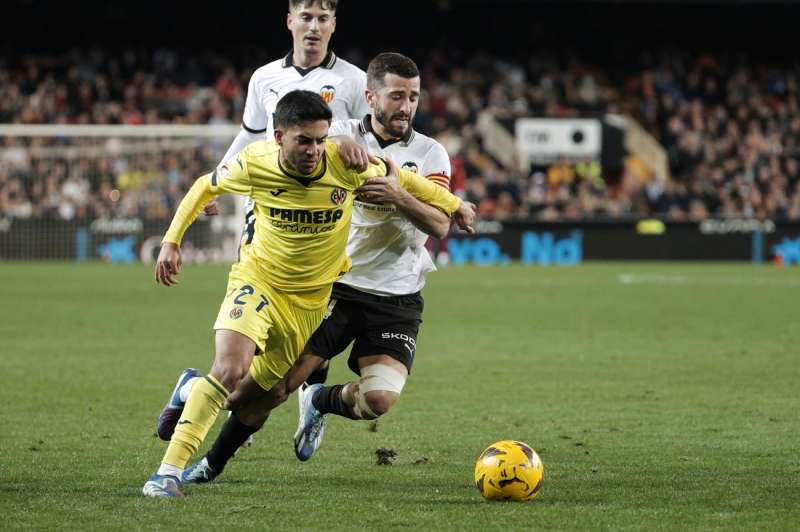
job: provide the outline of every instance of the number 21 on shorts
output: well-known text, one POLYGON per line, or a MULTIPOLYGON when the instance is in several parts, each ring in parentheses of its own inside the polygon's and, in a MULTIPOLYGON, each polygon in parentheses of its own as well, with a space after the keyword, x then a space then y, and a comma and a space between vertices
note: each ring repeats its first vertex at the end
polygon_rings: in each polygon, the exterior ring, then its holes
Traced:
MULTIPOLYGON (((253 295, 255 291, 251 285, 243 285, 241 288, 239 293, 234 300, 234 304, 239 305, 246 305, 247 301, 242 298, 253 295)), ((263 295, 259 294, 260 300, 256 308, 256 312, 260 312, 268 303, 267 298, 263 295)))

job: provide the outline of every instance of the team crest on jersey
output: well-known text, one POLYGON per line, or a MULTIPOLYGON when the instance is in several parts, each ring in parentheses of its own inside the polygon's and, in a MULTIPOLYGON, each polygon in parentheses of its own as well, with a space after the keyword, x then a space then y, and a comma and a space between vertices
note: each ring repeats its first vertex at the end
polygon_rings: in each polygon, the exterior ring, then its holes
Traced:
POLYGON ((417 164, 411 161, 406 162, 402 164, 402 169, 416 173, 418 173, 418 168, 417 164))
POLYGON ((332 102, 336 94, 336 90, 334 86, 330 85, 326 85, 321 88, 320 93, 321 96, 326 103, 329 104, 332 102))
POLYGON ((243 313, 242 309, 239 307, 237 307, 231 310, 229 315, 231 319, 237 319, 241 317, 243 313))
POLYGON ((347 191, 339 188, 335 188, 331 193, 330 197, 332 202, 336 205, 340 205, 344 203, 347 197, 347 191))

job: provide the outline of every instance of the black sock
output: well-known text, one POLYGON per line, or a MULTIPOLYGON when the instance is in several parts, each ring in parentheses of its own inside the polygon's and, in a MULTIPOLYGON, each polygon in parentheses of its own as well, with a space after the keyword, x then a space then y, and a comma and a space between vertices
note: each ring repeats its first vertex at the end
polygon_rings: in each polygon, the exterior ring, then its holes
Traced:
POLYGON ((221 473, 227 463, 233 456, 242 444, 253 434, 260 429, 248 426, 242 423, 232 414, 223 426, 212 447, 205 456, 210 467, 217 473, 221 473))
POLYGON ((312 397, 312 403, 317 410, 324 414, 330 413, 352 419, 359 419, 354 414, 351 409, 343 400, 341 394, 344 385, 333 385, 324 387, 318 390, 312 397))
POLYGON ((326 380, 328 375, 329 365, 326 364, 324 368, 320 367, 316 368, 308 377, 305 382, 310 385, 319 383, 320 384, 324 384, 326 380))

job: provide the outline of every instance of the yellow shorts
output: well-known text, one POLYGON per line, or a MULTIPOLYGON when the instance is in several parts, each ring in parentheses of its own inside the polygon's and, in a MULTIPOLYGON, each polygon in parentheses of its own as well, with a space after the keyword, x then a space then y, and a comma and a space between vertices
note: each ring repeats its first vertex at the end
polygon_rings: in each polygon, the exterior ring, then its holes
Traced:
POLYGON ((213 330, 226 329, 236 331, 250 338, 256 345, 259 351, 251 363, 250 374, 263 389, 269 390, 282 378, 298 358, 307 341, 322 321, 331 292, 331 287, 304 292, 287 293, 276 289, 259 279, 254 267, 245 263, 235 263, 231 269, 225 298, 222 303, 213 330))

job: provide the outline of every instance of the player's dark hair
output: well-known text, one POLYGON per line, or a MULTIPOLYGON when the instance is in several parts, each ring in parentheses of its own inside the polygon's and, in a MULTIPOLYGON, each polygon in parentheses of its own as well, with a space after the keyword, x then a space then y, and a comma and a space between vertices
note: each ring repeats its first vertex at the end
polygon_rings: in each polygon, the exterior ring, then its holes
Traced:
POLYGON ((406 79, 410 79, 420 76, 419 70, 415 62, 408 57, 402 54, 390 52, 385 52, 377 55, 369 63, 367 71, 367 80, 368 88, 374 91, 383 86, 386 74, 393 74, 406 79))
POLYGON ((322 9, 329 10, 335 12, 337 8, 338 4, 338 0, 289 0, 289 11, 294 10, 301 7, 310 7, 315 4, 319 4, 322 9))
POLYGON ((274 119, 275 129, 285 130, 302 122, 313 122, 321 120, 325 120, 330 124, 332 117, 332 111, 320 95, 314 92, 303 90, 293 90, 281 98, 277 104, 274 119))

